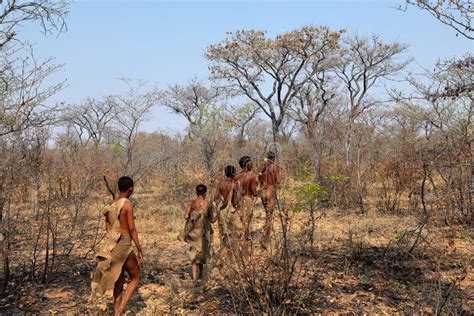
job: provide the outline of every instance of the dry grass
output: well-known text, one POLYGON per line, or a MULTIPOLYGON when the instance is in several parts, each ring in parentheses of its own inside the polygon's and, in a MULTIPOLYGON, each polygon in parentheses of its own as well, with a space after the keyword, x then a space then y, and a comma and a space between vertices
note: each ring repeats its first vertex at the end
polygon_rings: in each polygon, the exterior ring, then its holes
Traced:
MULTIPOLYGON (((327 210, 326 215, 317 221, 314 247, 296 255, 300 256, 298 263, 304 273, 293 286, 295 292, 310 299, 289 303, 289 311, 296 303, 299 312, 376 313, 434 313, 443 301, 443 313, 474 313, 472 258, 474 243, 474 233, 471 227, 440 228, 429 224, 422 233, 422 241, 413 253, 409 254, 396 247, 396 241, 405 230, 416 226, 417 220, 415 215, 382 215, 372 212, 362 216, 351 212, 341 216, 336 210, 327 210), (461 279, 464 270, 466 275, 461 279)), ((250 312, 244 308, 237 310, 216 266, 217 260, 211 260, 207 270, 207 282, 203 292, 197 293, 193 290, 190 273, 190 264, 184 244, 176 239, 183 226, 181 206, 162 205, 151 193, 137 194, 136 199, 139 203, 137 224, 145 254, 145 263, 142 269, 142 283, 129 308, 133 313, 144 315, 168 313, 217 313, 250 312)), ((0 312, 81 312, 92 312, 97 309, 88 307, 89 275, 94 267, 93 254, 83 257, 88 251, 79 245, 47 286, 26 283, 17 285, 11 295, 0 300, 0 312)), ((264 213, 260 205, 255 211, 253 230, 257 239, 263 225, 264 213)), ((292 220, 296 235, 304 227, 305 215, 300 213, 292 220)), ((218 239, 216 235, 214 241, 217 249, 218 239)), ((279 232, 279 226, 275 223, 275 229, 279 232)), ((109 311, 113 308, 108 304, 109 311)))

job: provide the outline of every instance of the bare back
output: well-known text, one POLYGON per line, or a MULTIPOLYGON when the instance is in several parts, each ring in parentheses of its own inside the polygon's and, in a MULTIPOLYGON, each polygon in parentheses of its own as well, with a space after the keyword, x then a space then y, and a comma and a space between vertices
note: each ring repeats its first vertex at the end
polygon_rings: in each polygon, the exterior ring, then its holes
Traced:
POLYGON ((269 165, 264 165, 261 171, 260 181, 262 185, 262 190, 274 190, 276 186, 280 183, 280 172, 279 167, 272 162, 273 163, 267 164, 269 165))
POLYGON ((257 176, 250 171, 247 171, 244 175, 241 180, 242 186, 241 190, 242 194, 242 196, 247 196, 251 197, 256 196, 257 192, 257 176))
POLYGON ((210 206, 208 201, 204 199, 199 199, 199 198, 191 201, 191 212, 199 212, 207 210, 210 206))
POLYGON ((235 175, 234 180, 236 181, 240 181, 246 176, 247 170, 243 169, 241 170, 235 175))
MULTIPOLYGON (((214 200, 216 203, 220 201, 223 202, 223 207, 227 206, 227 202, 229 197, 229 194, 231 194, 232 187, 235 182, 232 178, 227 178, 223 180, 218 184, 218 189, 214 198, 214 200)), ((239 203, 238 195, 234 194, 233 194, 232 199, 232 206, 237 207, 239 203)))

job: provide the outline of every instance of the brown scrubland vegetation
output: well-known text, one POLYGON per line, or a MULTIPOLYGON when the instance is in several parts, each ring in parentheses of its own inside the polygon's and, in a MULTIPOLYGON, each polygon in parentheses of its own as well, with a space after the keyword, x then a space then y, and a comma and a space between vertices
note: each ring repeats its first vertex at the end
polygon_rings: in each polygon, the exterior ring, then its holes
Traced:
MULTIPOLYGON (((144 82, 123 79, 124 93, 98 98, 92 96, 76 104, 50 105, 47 99, 63 88, 63 83, 47 86, 44 79, 59 69, 53 60, 37 61, 30 46, 14 39, 20 23, 36 23, 48 33, 64 32, 67 1, 4 1, 0 13, 0 313, 96 313, 102 310, 112 311, 111 301, 95 307, 89 304, 90 275, 95 265, 94 252, 105 231, 100 208, 111 199, 104 178, 114 191, 116 180, 123 175, 132 176, 137 184, 132 198, 145 259, 140 287, 128 310, 143 315, 169 313, 343 313, 474 314, 473 228, 474 167, 473 163, 474 57, 468 53, 460 60, 442 60, 421 75, 411 73, 407 45, 383 40, 375 35, 367 39, 344 30, 331 30, 322 26, 308 26, 273 37, 255 29, 228 34, 223 41, 209 46, 205 54, 210 66, 210 81, 191 79, 188 84, 160 87, 144 82), (242 155, 252 156, 257 168, 268 150, 275 151, 282 173, 271 243, 265 250, 258 243, 265 217, 261 202, 257 199, 252 227, 253 242, 247 254, 237 253, 234 260, 224 260, 218 255, 219 239, 217 228, 203 291, 193 291, 186 245, 176 239, 184 226, 182 214, 198 183, 206 183, 212 195, 226 165, 236 165, 242 155), (189 125, 183 133, 143 132, 141 128, 150 117, 153 108, 161 105, 185 119, 189 125)), ((408 6, 419 3, 422 10, 429 1, 407 1, 408 6)), ((473 36, 469 23, 461 37, 473 36)), ((464 14, 461 0, 458 14, 464 14)))

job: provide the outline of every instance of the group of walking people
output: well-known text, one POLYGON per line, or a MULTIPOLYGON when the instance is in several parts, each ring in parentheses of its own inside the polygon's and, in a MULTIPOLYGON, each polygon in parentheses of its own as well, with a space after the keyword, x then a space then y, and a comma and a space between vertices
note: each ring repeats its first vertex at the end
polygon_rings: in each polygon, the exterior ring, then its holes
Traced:
POLYGON ((276 200, 276 187, 280 182, 280 169, 275 163, 275 156, 274 152, 269 152, 257 174, 253 170, 253 162, 250 156, 244 156, 239 159, 241 170, 237 172, 236 168, 232 165, 228 165, 224 169, 225 178, 219 182, 214 195, 209 202, 207 198, 207 187, 203 184, 197 185, 196 190, 197 197, 190 202, 185 211, 184 216, 186 223, 181 239, 190 244, 190 254, 192 265, 193 280, 197 281, 202 277, 203 267, 210 254, 210 246, 213 232, 212 225, 217 221, 220 239, 221 253, 224 258, 233 256, 235 251, 243 251, 251 245, 252 240, 251 227, 255 202, 257 197, 260 196, 266 213, 265 223, 262 231, 261 244, 264 248, 268 244, 273 220, 273 216, 276 200))
MULTIPOLYGON (((192 278, 196 285, 203 278, 203 268, 209 258, 213 232, 212 224, 217 222, 220 239, 220 252, 223 258, 229 258, 233 256, 236 249, 245 251, 252 243, 252 220, 256 198, 260 196, 266 215, 261 237, 261 245, 265 248, 269 241, 273 220, 273 215, 276 203, 276 190, 281 180, 280 169, 275 163, 275 153, 268 152, 258 172, 254 172, 254 164, 250 156, 244 156, 239 159, 239 165, 241 169, 237 171, 233 165, 229 165, 224 168, 224 178, 219 182, 214 195, 208 201, 206 184, 198 184, 196 188, 196 198, 189 202, 184 213, 185 227, 179 238, 189 244, 189 251, 192 268, 192 278)), ((128 198, 133 194, 134 184, 132 178, 124 176, 118 180, 119 195, 103 209, 107 232, 96 253, 97 265, 92 281, 92 291, 93 297, 100 296, 109 290, 113 290, 114 304, 114 311, 116 315, 121 315, 125 307, 135 291, 140 280, 139 265, 143 263, 143 254, 134 222, 133 207, 128 198), (125 281, 125 271, 131 279, 124 292, 123 288, 125 281), (132 240, 137 249, 136 254, 132 249, 132 240)))

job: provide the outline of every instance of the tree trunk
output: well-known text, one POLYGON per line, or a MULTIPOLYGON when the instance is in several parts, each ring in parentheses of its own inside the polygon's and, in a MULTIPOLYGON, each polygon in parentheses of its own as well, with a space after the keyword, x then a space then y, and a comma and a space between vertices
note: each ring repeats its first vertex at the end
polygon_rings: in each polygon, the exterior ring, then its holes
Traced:
POLYGON ((319 140, 317 138, 316 131, 316 127, 314 122, 308 122, 304 125, 306 125, 306 136, 308 140, 312 147, 312 151, 314 151, 313 160, 315 164, 316 179, 320 180, 322 177, 322 148, 321 148, 319 140))
POLYGON ((281 122, 278 122, 278 120, 272 118, 272 131, 273 141, 275 144, 278 143, 280 136, 280 130, 281 122))
POLYGON ((314 246, 314 241, 315 223, 315 208, 312 204, 311 206, 310 209, 310 217, 311 223, 310 222, 311 229, 310 236, 309 236, 311 248, 312 247, 314 246))
POLYGON ((305 125, 306 129, 306 135, 308 139, 313 145, 316 138, 316 128, 315 123, 310 120, 308 120, 305 125))
POLYGON ((239 130, 239 134, 237 143, 239 148, 243 148, 245 145, 245 125, 243 125, 239 130))
MULTIPOLYGON (((0 293, 4 293, 6 290, 10 275, 9 264, 9 245, 8 236, 2 232, 0 234, 0 254, 2 255, 3 261, 0 265, 0 280, 1 282, 0 293)), ((2 229, 1 225, 0 229, 2 229)))
MULTIPOLYGON (((470 161, 470 180, 468 186, 468 212, 469 210, 468 217, 468 224, 470 224, 474 223, 474 205, 472 196, 474 195, 474 156, 473 151, 471 146, 471 142, 469 142, 469 151, 468 151, 470 158, 468 161, 470 161)), ((474 101, 470 104, 474 105, 474 101)))
POLYGON ((33 186, 31 194, 32 214, 34 214, 36 222, 38 220, 39 216, 38 199, 40 186, 40 182, 39 175, 35 175, 34 177, 33 175, 33 186))
POLYGON ((352 141, 352 127, 353 123, 352 120, 349 120, 348 124, 348 128, 347 132, 345 145, 346 157, 346 168, 347 166, 348 170, 352 163, 351 155, 352 141))
POLYGON ((46 284, 47 280, 49 263, 49 254, 50 248, 49 250, 50 234, 50 205, 48 205, 47 208, 47 217, 46 236, 46 248, 44 268, 43 273, 42 280, 42 284, 46 284))
POLYGON ((360 210, 363 215, 365 213, 364 202, 364 185, 362 180, 361 167, 361 159, 360 148, 358 148, 357 151, 357 164, 356 168, 357 178, 357 203, 360 210))
MULTIPOLYGON (((4 293, 6 290, 10 275, 9 262, 9 237, 6 223, 4 219, 9 217, 5 216, 4 218, 3 214, 5 209, 6 200, 3 198, 3 194, 0 198, 0 250, 1 258, 2 262, 0 262, 0 293, 4 293)), ((0 193, 4 194, 3 189, 2 191, 0 187, 0 193)))

